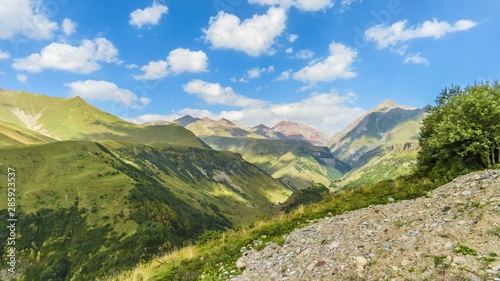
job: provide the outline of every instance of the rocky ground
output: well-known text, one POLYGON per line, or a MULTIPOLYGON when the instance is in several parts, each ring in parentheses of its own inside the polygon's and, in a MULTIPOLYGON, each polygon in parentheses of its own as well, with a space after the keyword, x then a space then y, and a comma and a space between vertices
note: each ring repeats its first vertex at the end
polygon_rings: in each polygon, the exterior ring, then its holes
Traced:
POLYGON ((492 170, 469 174, 456 179, 450 183, 438 188, 424 197, 413 200, 394 202, 390 197, 387 205, 372 206, 367 208, 321 219, 289 234, 284 245, 280 246, 275 243, 270 243, 261 251, 250 250, 244 251, 242 256, 237 262, 237 266, 245 269, 242 275, 230 277, 233 281, 256 280, 475 280, 493 280, 500 281, 500 170, 492 170))

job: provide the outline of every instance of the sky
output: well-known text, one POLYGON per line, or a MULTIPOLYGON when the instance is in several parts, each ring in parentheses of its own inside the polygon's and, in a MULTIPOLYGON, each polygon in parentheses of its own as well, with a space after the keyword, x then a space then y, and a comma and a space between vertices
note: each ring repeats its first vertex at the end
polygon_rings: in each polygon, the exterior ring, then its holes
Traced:
POLYGON ((282 120, 301 122, 330 135, 343 129, 357 117, 387 99, 418 109, 432 103, 442 89, 452 85, 465 86, 476 82, 500 80, 500 1, 440 0, 207 0, 105 0, 0 0, 0 88, 59 97, 79 96, 98 108, 135 123, 163 120, 171 121, 188 114, 194 117, 225 118, 247 126, 265 125, 272 126, 282 120))

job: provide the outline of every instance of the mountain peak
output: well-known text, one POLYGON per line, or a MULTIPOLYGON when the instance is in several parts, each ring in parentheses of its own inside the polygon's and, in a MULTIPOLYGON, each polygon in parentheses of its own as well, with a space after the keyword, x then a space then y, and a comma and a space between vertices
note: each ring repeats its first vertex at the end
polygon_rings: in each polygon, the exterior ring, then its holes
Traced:
POLYGON ((199 118, 195 118, 189 115, 186 115, 182 117, 175 120, 173 121, 175 122, 184 127, 185 127, 190 124, 200 120, 199 118))
POLYGON ((210 119, 210 118, 206 116, 200 120, 203 120, 201 121, 210 122, 214 122, 214 120, 210 119))
POLYGON ((304 140, 308 141, 313 144, 317 145, 321 145, 325 143, 328 138, 326 135, 319 131, 306 125, 292 121, 284 120, 276 124, 272 129, 273 131, 281 133, 289 139, 304 140))
POLYGON ((407 110, 410 110, 415 109, 407 106, 400 105, 393 101, 389 99, 385 99, 385 100, 370 111, 375 112, 387 112, 392 109, 397 108, 399 108, 407 110))

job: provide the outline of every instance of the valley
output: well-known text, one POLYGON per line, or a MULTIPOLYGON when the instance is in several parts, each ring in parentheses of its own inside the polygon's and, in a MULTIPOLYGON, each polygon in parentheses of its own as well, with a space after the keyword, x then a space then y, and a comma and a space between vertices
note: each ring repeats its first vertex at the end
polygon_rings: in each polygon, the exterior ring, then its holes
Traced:
MULTIPOLYGON (((414 166, 418 150, 416 138, 424 110, 414 110, 387 101, 364 114, 341 132, 330 138, 316 130, 295 122, 283 121, 273 127, 259 126, 248 128, 226 119, 213 120, 188 116, 175 120, 160 120, 140 125, 128 122, 98 109, 78 97, 66 99, 2 90, 0 107, 0 166, 15 167, 18 175, 19 233, 23 238, 17 249, 22 252, 20 263, 33 265, 22 268, 24 278, 66 276, 76 279, 91 279, 104 274, 112 274, 155 256, 164 254, 196 241, 202 235, 238 228, 260 218, 271 218, 298 208, 301 203, 319 203, 330 192, 342 190, 356 185, 373 183, 407 174, 414 166), (91 233, 92 247, 89 240, 82 233, 91 233)), ((6 201, 6 192, 1 192, 0 200, 6 201)), ((8 235, 1 231, 0 239, 8 235)))

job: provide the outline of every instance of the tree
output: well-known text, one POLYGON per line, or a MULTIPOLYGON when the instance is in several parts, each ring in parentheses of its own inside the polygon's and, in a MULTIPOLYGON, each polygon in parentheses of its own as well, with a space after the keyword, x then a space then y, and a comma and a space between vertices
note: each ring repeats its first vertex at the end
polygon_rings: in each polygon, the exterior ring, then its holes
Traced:
POLYGON ((426 173, 433 179, 447 181, 460 174, 475 170, 494 167, 500 165, 500 86, 499 82, 475 84, 464 89, 456 86, 444 89, 437 97, 435 106, 430 106, 427 111, 428 115, 424 119, 419 138, 421 149, 418 156, 418 165, 419 171, 426 173))

